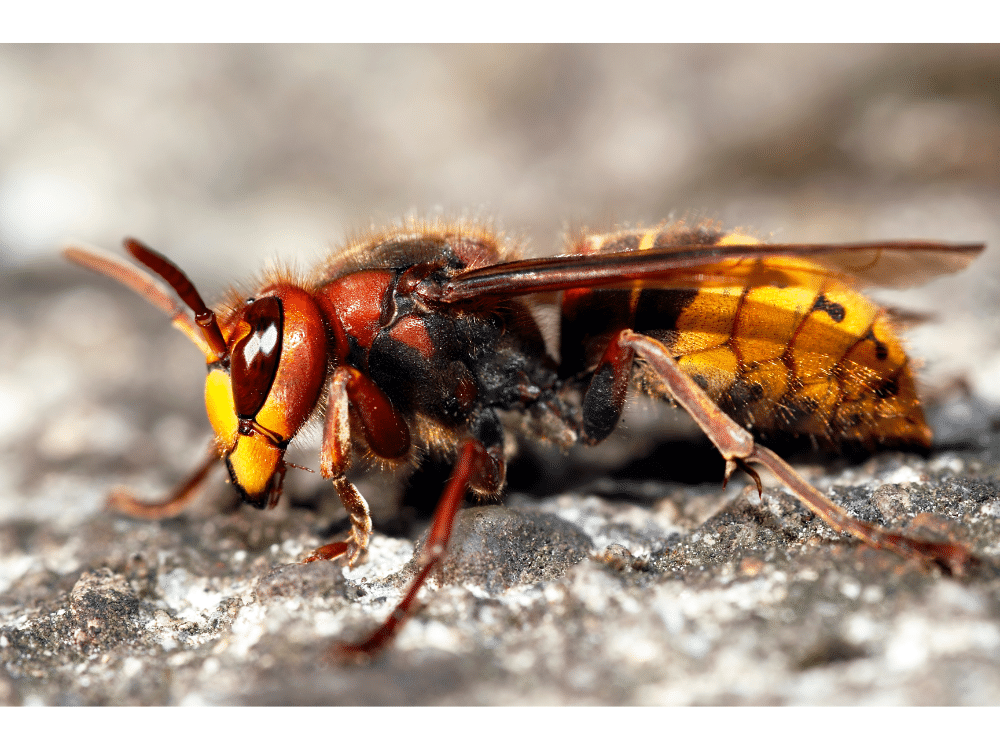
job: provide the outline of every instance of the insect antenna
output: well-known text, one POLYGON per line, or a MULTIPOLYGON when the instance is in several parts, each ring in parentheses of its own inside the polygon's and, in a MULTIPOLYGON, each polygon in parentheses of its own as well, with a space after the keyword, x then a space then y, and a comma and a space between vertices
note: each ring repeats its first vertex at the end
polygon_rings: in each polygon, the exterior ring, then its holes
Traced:
POLYGON ((135 258, 166 281, 195 315, 195 322, 199 325, 216 361, 224 360, 227 355, 227 347, 214 312, 207 306, 189 278, 171 261, 134 238, 126 238, 123 243, 127 251, 135 258))
MULTIPOLYGON (((109 278, 131 289, 152 305, 171 317, 173 325, 184 334, 205 356, 209 364, 225 359, 226 350, 223 342, 220 353, 219 342, 211 339, 212 322, 207 330, 202 323, 196 324, 159 280, 141 268, 105 251, 96 248, 71 245, 63 249, 63 255, 69 260, 109 278)), ((172 263, 153 251, 132 240, 136 244, 128 249, 138 248, 133 254, 169 283, 174 291, 179 294, 178 285, 190 289, 183 301, 195 312, 204 312, 207 308, 189 280, 172 263)), ((202 314, 205 321, 214 320, 214 314, 210 318, 202 314)), ((216 322, 214 328, 219 329, 216 322)))

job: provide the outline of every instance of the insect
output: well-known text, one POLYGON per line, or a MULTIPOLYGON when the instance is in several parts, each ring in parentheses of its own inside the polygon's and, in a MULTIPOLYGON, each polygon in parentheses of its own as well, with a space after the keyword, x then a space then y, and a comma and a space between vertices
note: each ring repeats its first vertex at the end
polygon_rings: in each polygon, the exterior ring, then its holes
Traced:
POLYGON ((769 436, 805 435, 828 447, 929 447, 931 435, 920 406, 911 369, 889 313, 855 290, 862 284, 906 286, 965 267, 984 245, 910 241, 835 245, 769 244, 707 224, 676 223, 570 238, 567 255, 525 260, 501 235, 477 225, 416 221, 357 240, 302 278, 275 271, 248 297, 234 293, 214 311, 170 260, 130 238, 123 242, 130 255, 149 271, 110 254, 79 248, 66 249, 68 258, 119 281, 165 312, 207 359, 206 406, 216 436, 207 460, 161 504, 145 504, 123 491, 112 495, 112 506, 137 516, 160 517, 177 513, 188 503, 220 457, 245 502, 257 508, 273 508, 282 492, 286 448, 311 418, 324 426, 319 464, 351 518, 348 538, 320 547, 304 561, 340 558, 353 566, 367 549, 372 528, 367 503, 347 476, 355 453, 388 467, 418 462, 428 451, 453 458, 454 467, 434 514, 418 572, 392 616, 366 640, 343 649, 371 654, 388 644, 412 610, 421 586, 445 553, 454 518, 467 493, 495 497, 505 483, 505 413, 514 414, 520 433, 562 446, 600 443, 616 428, 630 389, 673 402, 689 414, 726 460, 725 479, 741 467, 762 487, 753 464, 764 466, 825 523, 864 542, 959 573, 974 559, 963 545, 918 540, 856 519, 816 490, 764 444, 769 436), (541 295, 561 294, 558 352, 550 354, 533 310, 541 295))

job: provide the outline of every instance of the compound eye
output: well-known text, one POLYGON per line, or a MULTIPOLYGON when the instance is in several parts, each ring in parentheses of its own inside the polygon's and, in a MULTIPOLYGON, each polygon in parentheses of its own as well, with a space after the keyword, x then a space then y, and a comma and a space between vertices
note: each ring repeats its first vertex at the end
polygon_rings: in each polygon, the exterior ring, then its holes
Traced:
POLYGON ((283 329, 283 311, 281 301, 276 297, 265 297, 256 300, 243 311, 241 324, 237 327, 245 332, 232 348, 230 356, 233 394, 236 411, 240 418, 253 419, 265 403, 276 375, 281 353, 283 329))

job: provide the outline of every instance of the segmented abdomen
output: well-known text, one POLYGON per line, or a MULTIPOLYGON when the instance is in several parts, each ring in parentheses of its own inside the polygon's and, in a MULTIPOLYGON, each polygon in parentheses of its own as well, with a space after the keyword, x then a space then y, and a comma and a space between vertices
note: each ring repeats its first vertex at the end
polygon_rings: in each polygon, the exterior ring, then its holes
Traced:
MULTIPOLYGON (((562 339, 562 375, 584 371, 596 363, 613 332, 630 327, 667 343, 681 367, 733 418, 759 435, 810 435, 829 445, 855 442, 866 446, 889 445, 929 446, 931 435, 918 400, 909 362, 888 313, 821 267, 802 258, 774 256, 758 260, 727 260, 700 268, 701 282, 686 288, 658 288, 648 281, 622 290, 570 290, 564 297, 562 339)), ((591 252, 606 252, 609 246, 620 251, 625 240, 637 249, 668 244, 651 232, 590 237, 591 252)), ((652 396, 664 395, 658 378, 639 362, 636 379, 641 388, 652 396)), ((750 238, 704 234, 682 240, 704 244, 751 244, 750 238)))

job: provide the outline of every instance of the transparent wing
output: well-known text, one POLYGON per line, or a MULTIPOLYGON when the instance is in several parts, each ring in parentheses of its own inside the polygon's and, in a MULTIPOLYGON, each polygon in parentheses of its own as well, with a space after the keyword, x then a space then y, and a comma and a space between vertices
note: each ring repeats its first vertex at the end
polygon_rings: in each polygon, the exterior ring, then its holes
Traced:
POLYGON ((663 288, 688 288, 695 286, 743 284, 762 268, 759 261, 765 261, 769 277, 766 283, 783 284, 782 272, 792 275, 811 274, 841 277, 854 286, 879 286, 889 288, 906 288, 919 285, 934 277, 964 269, 984 248, 984 244, 954 244, 918 241, 893 241, 856 244, 828 244, 683 245, 638 251, 569 255, 515 261, 461 272, 444 284, 434 298, 443 303, 467 302, 481 299, 587 287, 628 288, 641 281, 644 286, 663 288))

